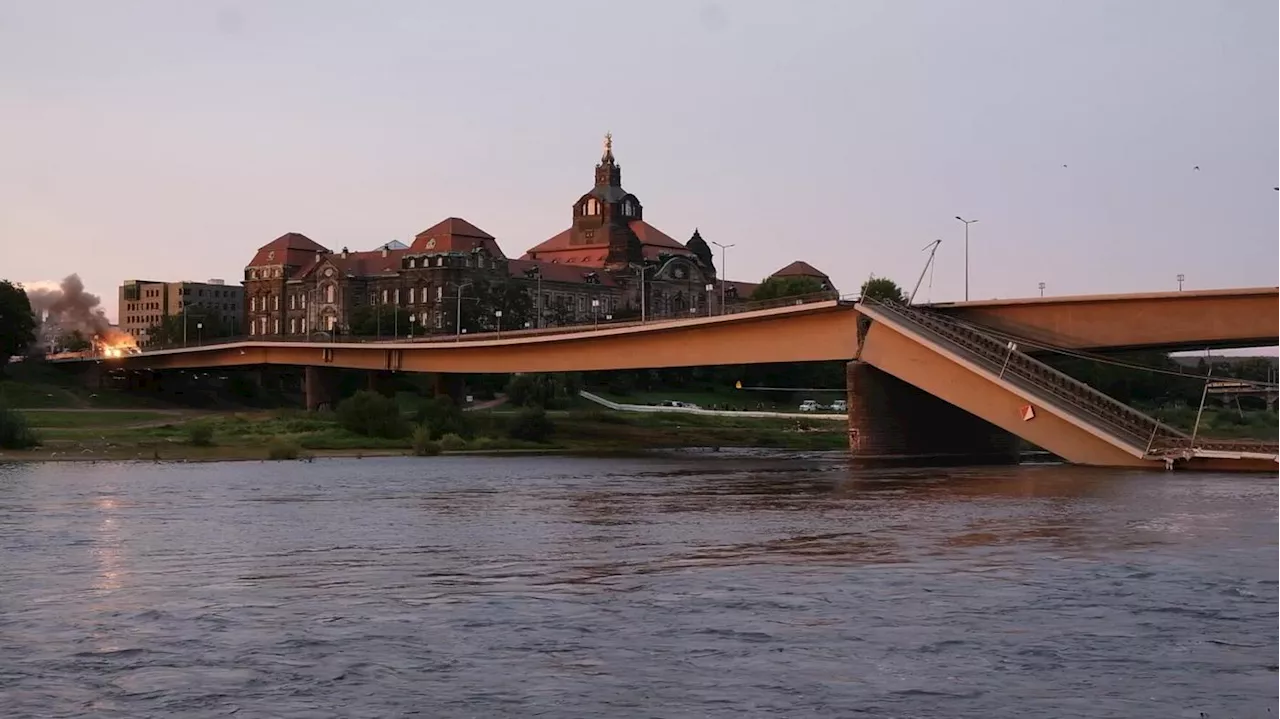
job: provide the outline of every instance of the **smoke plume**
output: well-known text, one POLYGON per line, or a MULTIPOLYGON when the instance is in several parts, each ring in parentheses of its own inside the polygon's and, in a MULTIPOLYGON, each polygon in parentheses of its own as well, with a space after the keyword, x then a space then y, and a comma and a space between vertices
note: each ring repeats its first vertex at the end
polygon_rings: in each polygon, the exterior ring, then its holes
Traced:
POLYGON ((85 291, 83 283, 77 274, 72 274, 61 281, 57 288, 52 288, 43 283, 26 289, 33 313, 41 324, 40 335, 47 343, 78 330, 86 339, 112 340, 121 333, 112 327, 100 305, 102 300, 96 295, 85 291))

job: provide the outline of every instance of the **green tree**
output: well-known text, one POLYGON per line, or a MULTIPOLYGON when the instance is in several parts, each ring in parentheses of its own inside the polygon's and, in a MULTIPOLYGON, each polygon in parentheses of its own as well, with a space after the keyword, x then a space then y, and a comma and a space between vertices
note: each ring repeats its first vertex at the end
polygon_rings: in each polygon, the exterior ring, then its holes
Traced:
POLYGON ((160 321, 147 330, 148 341, 152 344, 161 345, 179 345, 184 344, 193 345, 202 341, 231 336, 232 328, 217 315, 200 308, 193 308, 185 313, 163 316, 160 321))
POLYGON ((371 391, 361 391, 339 403, 336 412, 338 421, 341 426, 351 432, 371 437, 398 438, 408 435, 408 427, 400 413, 399 407, 394 400, 371 391))
MULTIPOLYGON (((360 305, 351 311, 349 326, 351 335, 367 337, 383 337, 392 338, 398 336, 405 337, 409 335, 411 324, 409 320, 410 312, 404 307, 399 308, 390 304, 360 305)), ((415 328, 415 334, 421 333, 415 328)))
POLYGON ((507 431, 509 437, 517 440, 543 443, 549 440, 554 433, 554 425, 541 407, 534 406, 520 410, 509 425, 507 431))
POLYGON ((27 296, 22 287, 4 279, 0 284, 0 370, 6 364, 11 356, 19 355, 34 341, 36 322, 27 296))
POLYGON ((418 406, 414 419, 423 429, 427 430, 429 438, 438 440, 447 434, 456 434, 464 438, 472 438, 474 431, 466 416, 450 397, 442 395, 423 402, 418 406))
POLYGON ((82 352, 92 349, 92 343, 78 329, 65 335, 59 339, 59 345, 64 351, 71 352, 82 352))
POLYGON ((829 289, 825 284, 816 278, 808 277, 770 277, 757 287, 751 296, 751 301, 759 301, 816 294, 829 289))
POLYGON ((524 407, 539 407, 555 409, 567 406, 582 388, 582 377, 576 373, 560 373, 558 374, 519 374, 512 377, 507 387, 508 401, 515 406, 524 407))
POLYGON ((869 279, 863 283, 860 292, 861 297, 882 302, 905 304, 908 299, 902 288, 893 281, 887 278, 878 278, 872 275, 869 279))

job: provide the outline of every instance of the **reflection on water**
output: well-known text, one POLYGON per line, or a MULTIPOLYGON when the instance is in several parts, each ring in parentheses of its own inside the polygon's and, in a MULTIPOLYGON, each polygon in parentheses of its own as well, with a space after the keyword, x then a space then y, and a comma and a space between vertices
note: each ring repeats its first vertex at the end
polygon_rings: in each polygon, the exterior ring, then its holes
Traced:
POLYGON ((941 470, 853 470, 839 456, 726 453, 619 458, 450 458, 209 465, 0 465, 0 704, 13 716, 402 716, 825 716, 1253 716, 1274 705, 1276 694, 1276 486, 1273 478, 1098 471, 1054 466, 941 470))

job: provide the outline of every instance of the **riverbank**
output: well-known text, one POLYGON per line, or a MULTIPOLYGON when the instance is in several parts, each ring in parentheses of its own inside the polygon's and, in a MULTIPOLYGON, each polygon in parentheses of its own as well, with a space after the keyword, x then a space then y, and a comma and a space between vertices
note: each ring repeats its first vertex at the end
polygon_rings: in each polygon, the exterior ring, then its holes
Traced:
MULTIPOLYGON (((268 459, 283 443, 296 458, 397 456, 413 454, 412 438, 365 437, 342 428, 333 413, 308 413, 296 411, 216 412, 181 410, 151 410, 45 409, 22 411, 42 443, 37 449, 0 451, 0 461, 96 461, 107 460, 220 461, 268 459)), ((444 437, 439 443, 442 454, 593 453, 661 449, 736 447, 757 447, 796 450, 834 450, 846 448, 845 424, 837 422, 704 416, 669 413, 636 414, 597 409, 548 412, 554 432, 544 443, 509 438, 509 425, 516 415, 514 410, 491 409, 466 413, 468 427, 463 436, 444 437)))

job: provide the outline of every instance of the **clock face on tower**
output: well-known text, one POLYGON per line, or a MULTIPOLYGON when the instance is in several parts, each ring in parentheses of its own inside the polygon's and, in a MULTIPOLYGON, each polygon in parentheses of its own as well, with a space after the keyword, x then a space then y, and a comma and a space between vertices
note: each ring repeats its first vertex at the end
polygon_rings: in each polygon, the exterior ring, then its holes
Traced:
POLYGON ((325 277, 332 277, 333 275, 333 268, 329 267, 331 268, 326 268, 323 273, 325 277))
POLYGON ((673 273, 676 279, 685 279, 686 271, 684 267, 678 267, 674 268, 673 273))

